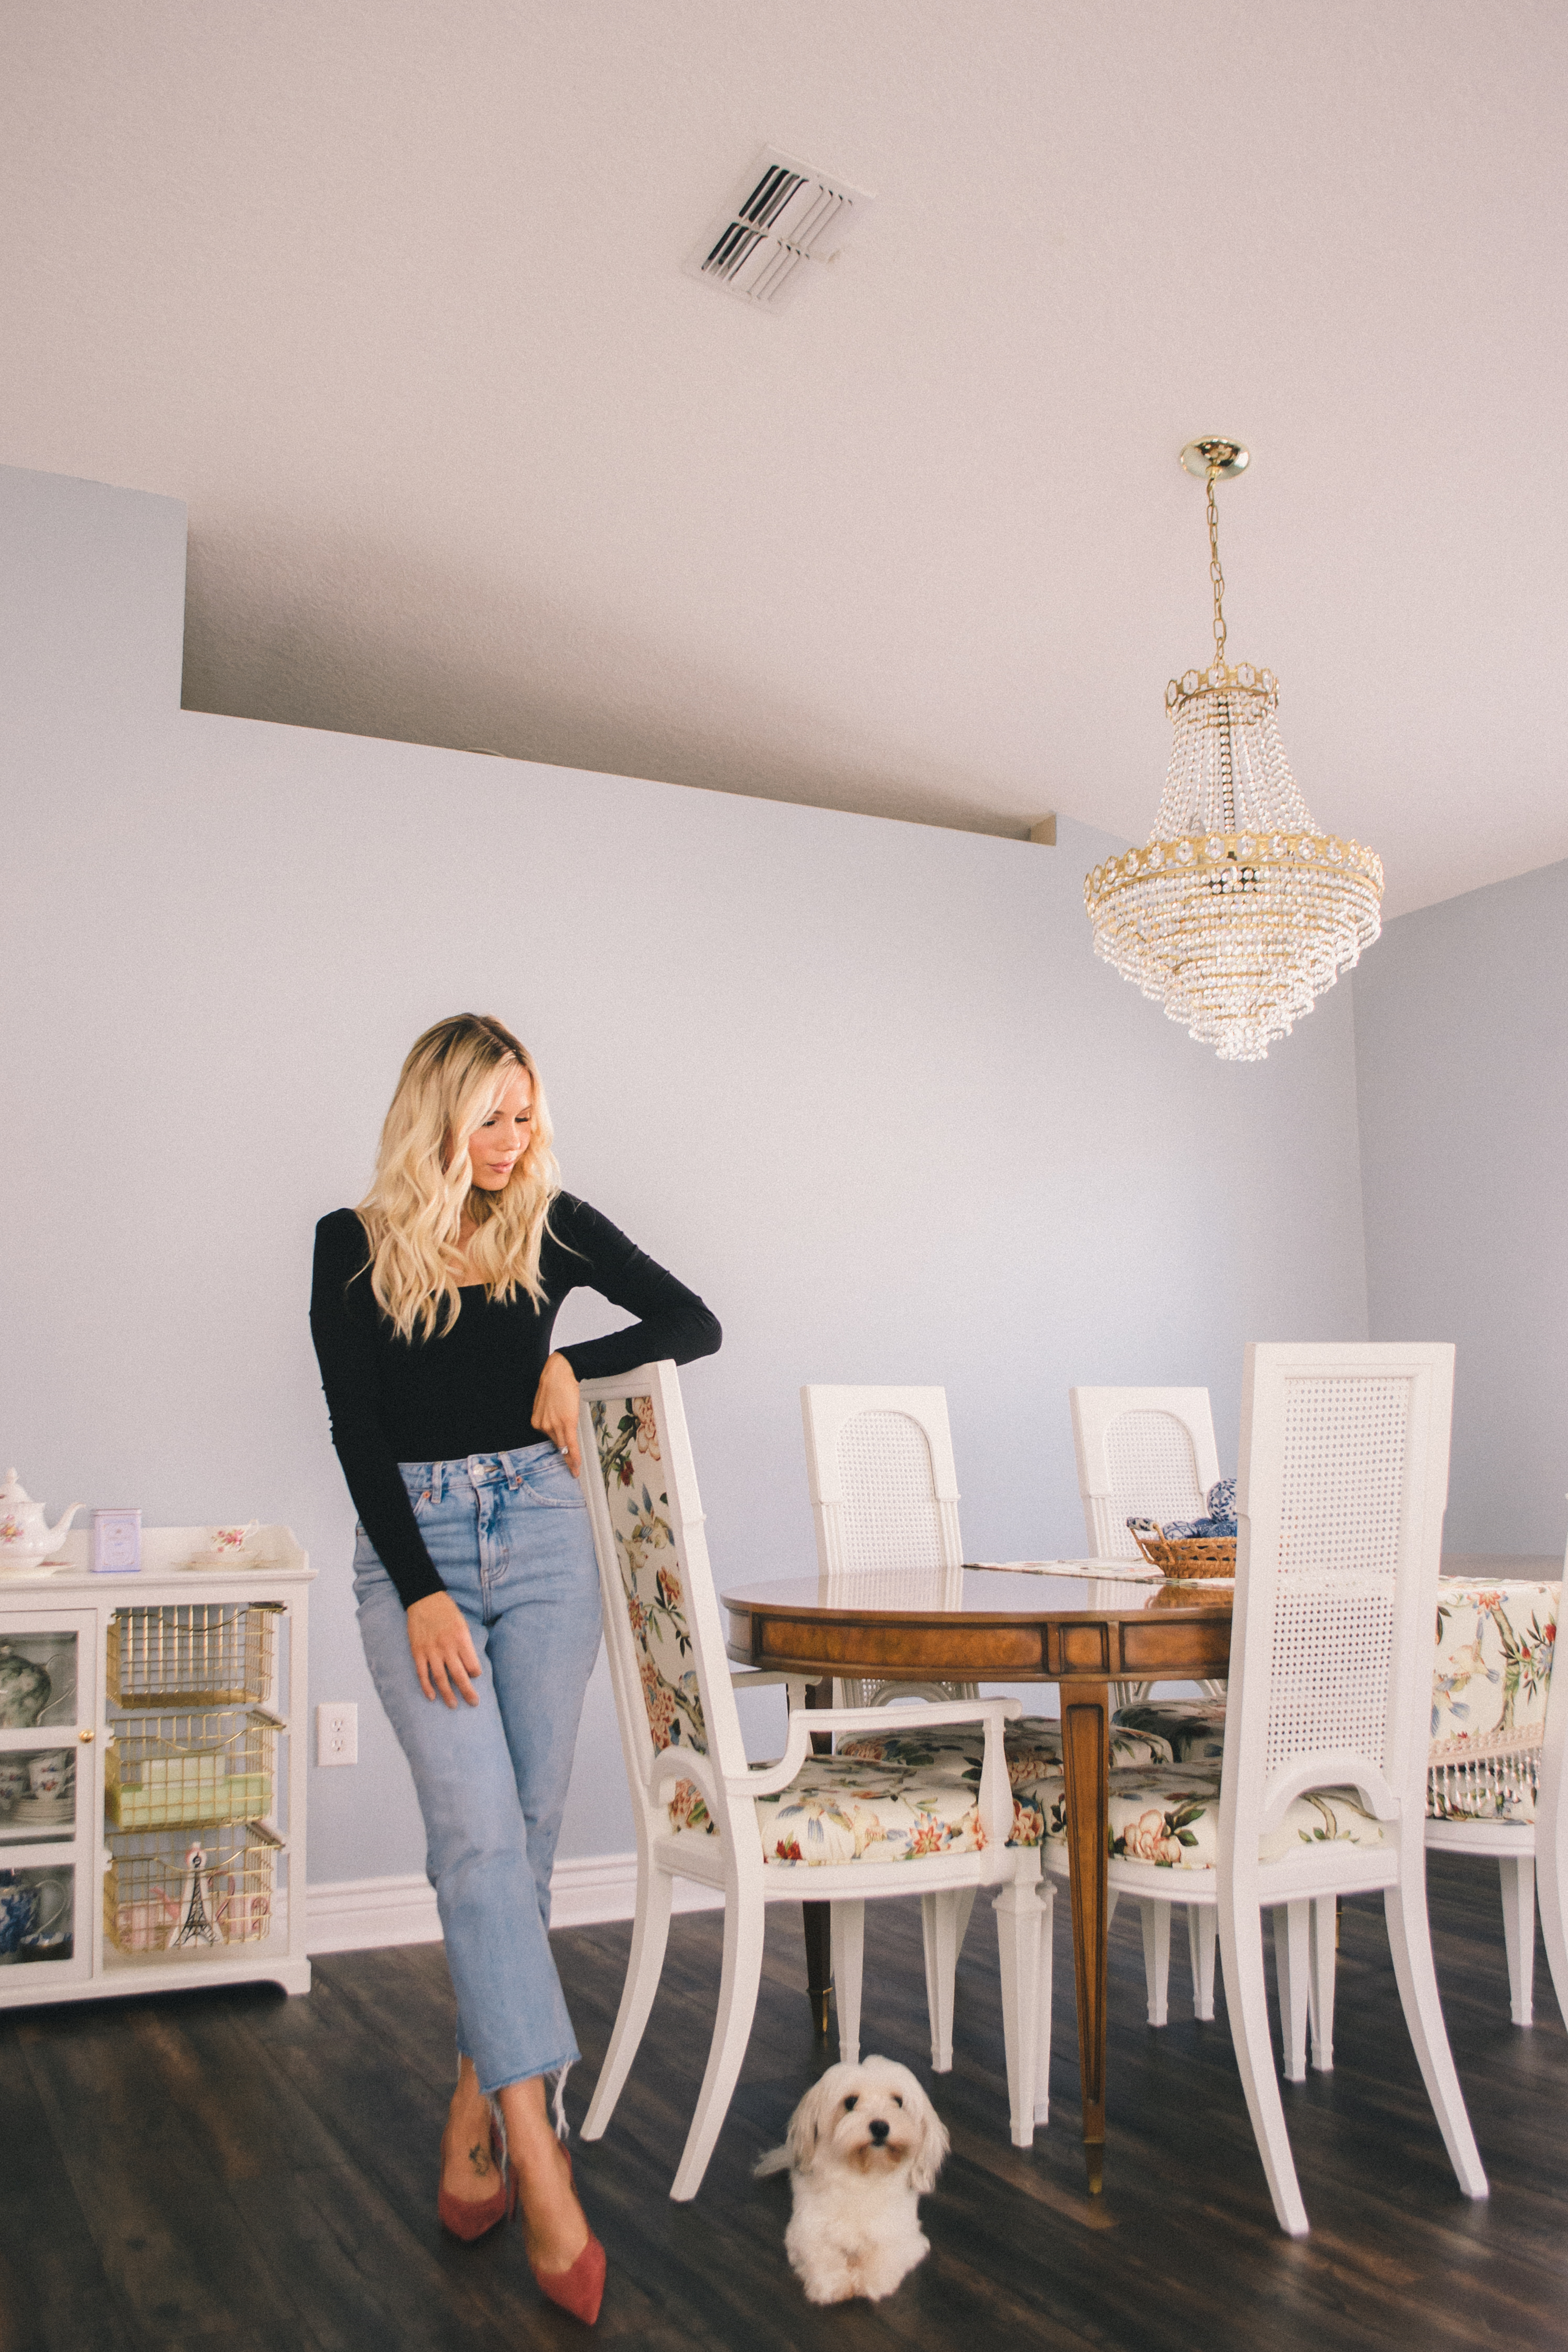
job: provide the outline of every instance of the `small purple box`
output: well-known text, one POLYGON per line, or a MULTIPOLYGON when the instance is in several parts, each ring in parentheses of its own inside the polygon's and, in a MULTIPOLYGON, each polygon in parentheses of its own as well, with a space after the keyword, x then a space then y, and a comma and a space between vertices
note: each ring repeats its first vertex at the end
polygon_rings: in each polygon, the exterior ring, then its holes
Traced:
POLYGON ((139 1573, 141 1567, 141 1508, 95 1508, 91 1514, 90 1567, 94 1573, 139 1573))

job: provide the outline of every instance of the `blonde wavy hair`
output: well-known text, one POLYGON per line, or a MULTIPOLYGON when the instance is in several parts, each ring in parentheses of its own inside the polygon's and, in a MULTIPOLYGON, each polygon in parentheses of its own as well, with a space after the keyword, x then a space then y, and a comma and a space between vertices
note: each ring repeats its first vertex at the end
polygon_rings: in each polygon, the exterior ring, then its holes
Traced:
POLYGON ((459 1275, 483 1281, 488 1297, 510 1301, 520 1286, 538 1307, 545 1301, 538 1269, 550 1205, 560 1188, 552 1128, 538 1068, 528 1050, 492 1016, 463 1013, 438 1022, 420 1035, 406 1057, 382 1129, 373 1185, 357 1209, 369 1238, 371 1293, 401 1338, 426 1339, 452 1328, 460 1311, 459 1275), (498 1193, 472 1185, 469 1139, 494 1109, 519 1069, 532 1079, 533 1121, 529 1144, 498 1193), (459 1235, 465 1213, 477 1228, 465 1264, 459 1255, 459 1235))

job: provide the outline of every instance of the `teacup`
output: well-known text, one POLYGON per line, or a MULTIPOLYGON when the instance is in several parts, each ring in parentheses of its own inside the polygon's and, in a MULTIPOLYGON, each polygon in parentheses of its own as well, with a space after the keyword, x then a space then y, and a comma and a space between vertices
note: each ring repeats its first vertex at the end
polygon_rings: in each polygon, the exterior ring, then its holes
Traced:
POLYGON ((68 1891, 59 1878, 50 1878, 40 1883, 26 1881, 10 1873, 0 1874, 0 1966, 17 1962, 24 1941, 44 1934, 56 1926, 69 1906, 68 1891), (53 1908, 48 1908, 49 1897, 54 1897, 53 1908))
POLYGON ((0 1757, 0 1816, 9 1816, 17 1800, 28 1792, 29 1786, 26 1757, 13 1754, 0 1757))
POLYGON ((260 1522, 255 1519, 241 1526, 212 1527, 207 1529, 209 1552, 215 1557, 235 1557, 243 1551, 252 1535, 257 1531, 260 1522))
POLYGON ((30 1794, 34 1799, 50 1802, 60 1802, 69 1794, 74 1780, 75 1759, 71 1751, 41 1751, 28 1758, 26 1769, 30 1794))

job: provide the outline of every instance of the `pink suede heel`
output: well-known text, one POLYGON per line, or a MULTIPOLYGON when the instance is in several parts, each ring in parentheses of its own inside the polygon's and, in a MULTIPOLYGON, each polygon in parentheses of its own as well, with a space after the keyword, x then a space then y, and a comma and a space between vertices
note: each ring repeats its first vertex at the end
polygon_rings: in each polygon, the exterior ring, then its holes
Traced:
POLYGON ((591 2229, 588 2241, 572 2264, 564 2272, 544 2273, 530 2265, 536 2283, 543 2294, 587 2326, 594 2325, 600 2313, 607 2273, 607 2260, 604 2248, 591 2229))
POLYGON ((437 2213, 440 2225, 449 2233, 465 2243, 475 2242, 509 2218, 517 2204, 517 2179, 508 2165, 501 2137, 492 2125, 491 2149, 500 2167, 500 2181, 493 2195, 482 2200, 461 2200, 451 2198, 444 2189, 438 2190, 437 2213))
MULTIPOLYGON (((538 2270, 528 2256, 529 2267, 541 2294, 588 2326, 594 2325, 600 2313, 607 2273, 607 2259, 604 2248, 591 2228, 587 2242, 570 2266, 562 2272, 544 2273, 538 2270)), ((563 2148, 569 2168, 569 2179, 574 2183, 574 2168, 570 2150, 563 2148)))

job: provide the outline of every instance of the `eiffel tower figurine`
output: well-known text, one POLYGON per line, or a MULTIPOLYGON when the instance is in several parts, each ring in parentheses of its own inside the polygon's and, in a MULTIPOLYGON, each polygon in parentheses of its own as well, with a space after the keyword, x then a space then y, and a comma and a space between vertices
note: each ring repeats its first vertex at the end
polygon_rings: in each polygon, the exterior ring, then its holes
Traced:
POLYGON ((191 1944, 214 1945, 222 1939, 208 1909, 208 1876, 204 1848, 196 1842, 186 1853, 186 1874, 182 1890, 180 1922, 171 1943, 176 1948, 191 1944))

